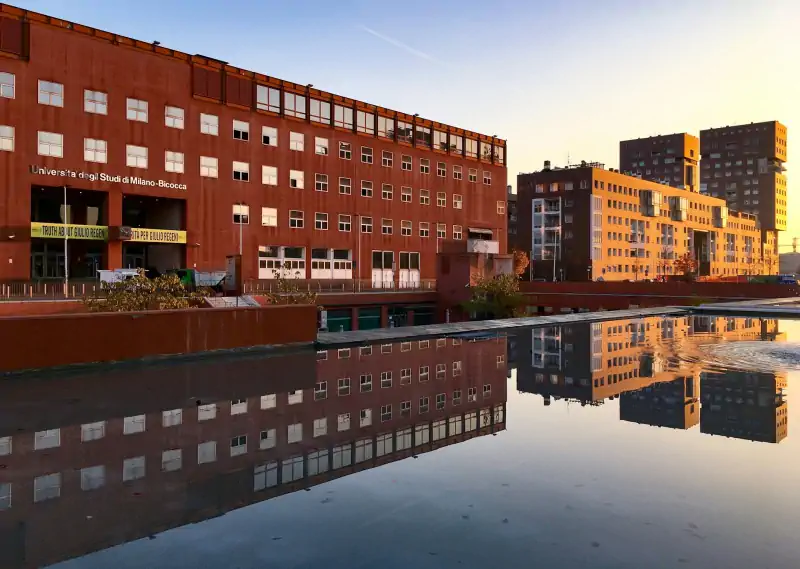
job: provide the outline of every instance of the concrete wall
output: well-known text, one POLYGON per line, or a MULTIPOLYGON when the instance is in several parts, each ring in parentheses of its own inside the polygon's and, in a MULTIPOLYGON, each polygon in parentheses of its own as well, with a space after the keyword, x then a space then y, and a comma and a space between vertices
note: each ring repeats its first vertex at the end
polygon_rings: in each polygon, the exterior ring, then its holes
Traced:
POLYGON ((316 306, 297 305, 252 308, 171 310, 134 313, 101 313, 0 318, 0 336, 3 340, 3 354, 0 358, 0 371, 13 371, 83 363, 121 361, 161 355, 186 354, 263 345, 311 342, 316 338, 316 306))

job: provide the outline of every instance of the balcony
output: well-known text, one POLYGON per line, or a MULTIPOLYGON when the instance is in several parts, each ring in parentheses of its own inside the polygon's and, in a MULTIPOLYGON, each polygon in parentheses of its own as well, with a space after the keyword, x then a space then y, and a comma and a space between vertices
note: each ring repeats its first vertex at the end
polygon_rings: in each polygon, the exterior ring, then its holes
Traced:
POLYGON ((499 254, 499 242, 494 240, 476 239, 467 239, 467 252, 474 253, 499 254))

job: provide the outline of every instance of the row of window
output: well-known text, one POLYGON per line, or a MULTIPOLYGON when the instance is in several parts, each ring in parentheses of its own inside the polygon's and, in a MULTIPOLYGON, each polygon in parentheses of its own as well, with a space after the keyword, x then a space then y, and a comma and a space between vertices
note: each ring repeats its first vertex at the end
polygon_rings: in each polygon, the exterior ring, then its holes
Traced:
MULTIPOLYGON (((504 163, 504 147, 434 129, 432 138, 430 128, 379 115, 377 133, 379 137, 394 139, 429 148, 434 148, 470 157, 504 163)), ((283 110, 280 105, 280 91, 271 87, 257 86, 257 109, 273 112, 306 119, 305 96, 286 92, 283 110)), ((38 104, 59 107, 65 107, 64 84, 38 80, 38 104)), ((108 93, 84 88, 84 112, 107 116, 109 101, 108 93)), ((149 122, 149 101, 127 97, 126 102, 126 119, 137 122, 149 122)), ((185 110, 179 107, 166 105, 164 113, 164 125, 170 128, 185 129, 185 110)), ((312 121, 330 125, 330 103, 311 99, 310 115, 312 121)), ((353 130, 353 109, 334 104, 335 110, 333 125, 353 130)), ((16 78, 12 73, 0 72, 0 97, 16 98, 16 78)), ((219 119, 216 115, 200 113, 200 133, 219 136, 219 119)), ((358 126, 356 131, 375 136, 375 115, 364 111, 357 111, 358 126)), ((233 139, 249 141, 249 122, 233 120, 233 139)), ((277 130, 271 129, 274 133, 272 138, 277 146, 277 130)), ((293 150, 303 150, 296 147, 292 145, 293 150)))

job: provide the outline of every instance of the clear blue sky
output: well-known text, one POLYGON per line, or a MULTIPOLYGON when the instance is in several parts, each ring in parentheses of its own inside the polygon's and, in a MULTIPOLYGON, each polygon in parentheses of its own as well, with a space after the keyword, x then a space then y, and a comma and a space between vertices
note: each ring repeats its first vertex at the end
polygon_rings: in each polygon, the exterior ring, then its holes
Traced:
POLYGON ((509 140, 509 183, 515 185, 517 172, 539 169, 546 158, 563 165, 569 152, 572 161, 594 160, 618 167, 618 140, 683 131, 698 134, 701 128, 778 119, 788 126, 789 227, 782 242, 800 233, 800 133, 800 0, 490 0, 406 0, 398 3, 381 0, 229 0, 221 2, 206 0, 18 0, 12 4, 189 52, 207 54, 241 67, 425 117, 509 140))

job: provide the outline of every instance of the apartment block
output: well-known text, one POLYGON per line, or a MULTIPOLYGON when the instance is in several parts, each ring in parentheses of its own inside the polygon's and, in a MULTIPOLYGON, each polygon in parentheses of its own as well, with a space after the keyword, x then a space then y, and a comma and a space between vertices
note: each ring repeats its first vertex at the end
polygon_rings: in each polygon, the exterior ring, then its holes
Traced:
POLYGON ((674 134, 620 141, 620 172, 669 186, 694 192, 699 192, 698 162, 700 158, 700 140, 695 136, 685 133, 674 134))

